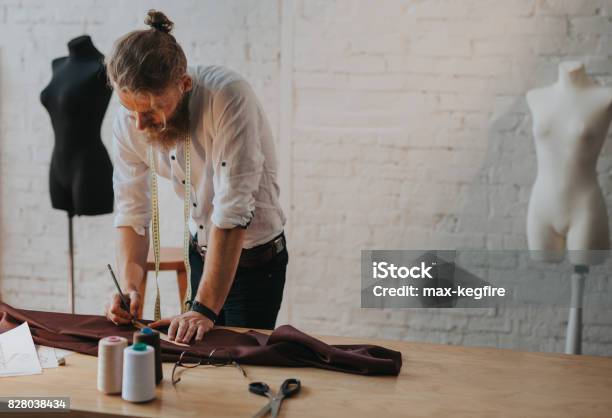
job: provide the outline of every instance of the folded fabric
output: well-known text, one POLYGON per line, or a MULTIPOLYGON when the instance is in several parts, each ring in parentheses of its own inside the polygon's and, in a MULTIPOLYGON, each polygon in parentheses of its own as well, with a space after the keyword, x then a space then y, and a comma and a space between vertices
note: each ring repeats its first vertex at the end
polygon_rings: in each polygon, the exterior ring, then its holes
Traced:
MULTIPOLYGON (((208 356, 214 348, 216 353, 223 353, 223 358, 231 358, 241 364, 293 367, 312 367, 365 375, 399 375, 402 363, 401 352, 374 345, 329 345, 300 331, 289 325, 284 325, 277 328, 269 335, 251 330, 244 333, 221 328, 215 328, 207 333, 202 341, 196 342, 187 349, 161 340, 162 360, 166 362, 175 362, 182 352, 186 350, 197 355, 208 356)), ((120 335, 131 341, 133 332, 137 329, 132 326, 116 326, 103 316, 60 313, 18 309, 0 301, 0 334, 27 321, 35 343, 60 348, 67 349, 90 355, 97 355, 98 340, 111 335, 120 335)))

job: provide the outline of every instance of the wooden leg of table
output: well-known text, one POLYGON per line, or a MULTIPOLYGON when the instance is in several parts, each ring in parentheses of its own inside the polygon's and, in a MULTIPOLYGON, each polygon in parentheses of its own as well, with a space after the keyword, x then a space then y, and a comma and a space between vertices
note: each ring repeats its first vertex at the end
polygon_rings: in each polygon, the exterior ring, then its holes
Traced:
POLYGON ((140 285, 139 291, 141 298, 141 303, 139 308, 138 317, 140 319, 142 318, 146 291, 147 273, 149 272, 145 271, 143 278, 140 285))
POLYGON ((180 300, 179 303, 181 307, 186 294, 187 284, 187 275, 185 270, 178 270, 177 273, 177 280, 180 300))

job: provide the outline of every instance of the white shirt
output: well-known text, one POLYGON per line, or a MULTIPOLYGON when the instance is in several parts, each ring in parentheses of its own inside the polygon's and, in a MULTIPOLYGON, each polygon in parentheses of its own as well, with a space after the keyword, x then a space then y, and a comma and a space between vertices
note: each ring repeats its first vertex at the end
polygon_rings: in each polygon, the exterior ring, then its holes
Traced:
MULTIPOLYGON (((191 208, 190 231, 197 231, 199 245, 206 245, 208 231, 212 223, 221 229, 247 225, 244 248, 249 248, 267 242, 282 232, 286 219, 279 203, 279 188, 277 180, 277 164, 272 133, 262 107, 248 82, 235 72, 220 66, 188 67, 188 72, 193 79, 193 88, 189 103, 191 143, 191 208)), ((113 181, 116 205, 115 226, 131 226, 138 234, 143 235, 151 220, 151 197, 149 179, 148 145, 144 133, 138 130, 124 107, 120 106, 113 124, 113 156, 114 164, 113 181)), ((170 179, 178 196, 183 200, 185 175, 184 142, 166 152, 155 146, 156 169, 159 176, 170 179)))

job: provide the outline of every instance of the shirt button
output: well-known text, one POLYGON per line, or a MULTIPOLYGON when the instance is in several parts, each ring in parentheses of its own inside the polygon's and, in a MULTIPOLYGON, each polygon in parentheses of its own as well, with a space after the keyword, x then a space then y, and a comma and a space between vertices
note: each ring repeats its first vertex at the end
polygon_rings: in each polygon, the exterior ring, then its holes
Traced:
POLYGON ((185 184, 185 180, 182 180, 182 184, 185 184))
POLYGON ((200 230, 201 229, 204 229, 204 226, 203 225, 199 225, 200 230))
POLYGON ((194 205, 192 206, 197 207, 197 204, 195 203, 192 204, 194 205))
POLYGON ((175 160, 176 158, 173 154, 171 157, 172 160, 175 160))

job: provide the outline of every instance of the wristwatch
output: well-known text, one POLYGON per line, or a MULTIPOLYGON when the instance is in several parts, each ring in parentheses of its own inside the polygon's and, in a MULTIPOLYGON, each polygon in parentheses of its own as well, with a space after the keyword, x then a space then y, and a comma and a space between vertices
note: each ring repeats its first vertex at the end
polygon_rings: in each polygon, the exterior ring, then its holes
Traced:
POLYGON ((213 322, 213 324, 217 321, 218 317, 218 315, 212 310, 203 304, 195 300, 194 300, 191 307, 191 310, 199 313, 203 315, 209 319, 213 322))

